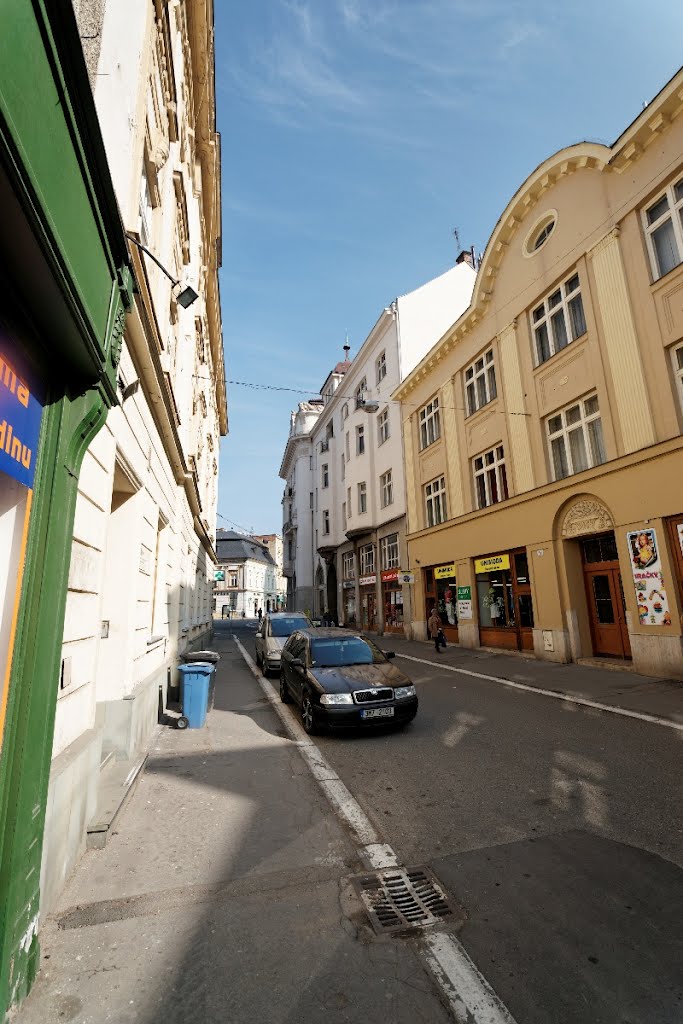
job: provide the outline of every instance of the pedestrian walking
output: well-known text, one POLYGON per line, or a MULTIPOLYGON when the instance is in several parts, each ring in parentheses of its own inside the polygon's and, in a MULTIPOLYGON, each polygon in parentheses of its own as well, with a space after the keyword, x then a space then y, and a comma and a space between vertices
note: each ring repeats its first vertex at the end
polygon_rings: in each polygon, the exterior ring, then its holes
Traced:
POLYGON ((434 639, 436 653, 440 653, 440 645, 446 646, 445 639, 442 629, 442 622, 435 605, 432 609, 428 623, 428 627, 431 638, 434 639))
POLYGON ((259 606, 258 611, 258 619, 259 625, 260 627, 262 621, 263 615, 262 609, 259 606))

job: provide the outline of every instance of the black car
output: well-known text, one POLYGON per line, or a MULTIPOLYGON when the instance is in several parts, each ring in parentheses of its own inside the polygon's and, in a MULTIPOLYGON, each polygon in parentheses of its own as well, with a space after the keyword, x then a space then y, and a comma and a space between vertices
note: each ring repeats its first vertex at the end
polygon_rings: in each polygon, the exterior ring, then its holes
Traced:
POLYGON ((417 712, 418 700, 413 682, 388 660, 394 657, 393 652, 384 653, 365 637, 339 628, 312 628, 292 633, 282 651, 280 670, 280 697, 285 704, 293 700, 300 706, 303 726, 307 733, 314 734, 323 726, 335 728, 354 728, 393 724, 403 726, 412 720, 417 712))

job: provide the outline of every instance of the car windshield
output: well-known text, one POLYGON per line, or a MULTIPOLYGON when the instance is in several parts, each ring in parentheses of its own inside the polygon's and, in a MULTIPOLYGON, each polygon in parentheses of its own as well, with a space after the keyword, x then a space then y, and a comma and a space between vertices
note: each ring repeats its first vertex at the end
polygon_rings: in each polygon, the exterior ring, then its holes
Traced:
POLYGON ((337 638, 313 639, 311 646, 311 654, 314 665, 321 667, 333 667, 380 663, 384 661, 384 656, 379 649, 366 640, 360 637, 351 637, 347 638, 337 638))
POLYGON ((271 619, 270 623, 271 627, 271 635, 275 637, 286 637, 296 630, 308 627, 310 624, 305 617, 296 617, 292 616, 275 619, 271 619))

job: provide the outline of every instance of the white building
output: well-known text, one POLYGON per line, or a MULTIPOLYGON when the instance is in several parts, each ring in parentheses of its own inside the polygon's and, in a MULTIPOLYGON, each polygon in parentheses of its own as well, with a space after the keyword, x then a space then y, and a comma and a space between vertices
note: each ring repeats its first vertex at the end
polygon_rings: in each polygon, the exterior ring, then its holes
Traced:
POLYGON ((287 610, 314 611, 313 576, 315 555, 314 544, 314 498, 312 430, 323 408, 322 398, 299 403, 297 410, 291 413, 289 434, 279 473, 286 484, 282 501, 283 511, 283 569, 287 584, 287 610))
MULTIPOLYGON (((268 534, 266 535, 252 535, 254 540, 256 540, 267 548, 276 565, 276 570, 275 585, 277 597, 275 603, 272 608, 266 610, 284 610, 286 606, 287 585, 287 581, 284 575, 283 558, 283 544, 282 537, 276 534, 268 534)), ((264 612, 266 608, 264 605, 264 612)))
POLYGON ((213 69, 213 7, 207 3, 161 4, 148 0, 108 0, 95 6, 77 4, 95 100, 123 223, 129 236, 146 246, 180 284, 175 287, 153 261, 131 242, 137 285, 134 309, 127 318, 119 369, 119 407, 113 410, 84 458, 75 521, 43 856, 42 911, 48 913, 85 845, 104 843, 113 810, 101 804, 104 790, 115 807, 141 763, 176 673, 179 652, 210 640, 219 440, 228 430, 217 270, 220 258, 220 141, 216 132, 213 69), (187 308, 177 298, 188 283, 199 296, 187 308))
MULTIPOLYGON (((339 622, 381 632, 404 632, 404 623, 410 623, 410 588, 401 583, 400 574, 410 569, 407 563, 405 533, 405 474, 399 404, 391 401, 392 392, 469 305, 476 274, 464 253, 453 268, 385 308, 352 362, 339 364, 321 388, 323 408, 311 424, 305 443, 299 442, 300 487, 309 493, 313 558, 310 575, 297 572, 296 591, 313 591, 310 607, 316 616, 328 611, 339 622), (307 452, 309 471, 305 474, 307 452)), ((284 459, 297 442, 291 431, 284 459)))
POLYGON ((214 590, 214 601, 216 614, 223 619, 229 610, 231 616, 246 617, 255 617, 259 608, 264 612, 277 609, 278 603, 278 567, 266 544, 262 543, 258 538, 241 534, 234 531, 218 530, 216 539, 218 562, 218 578, 214 590))

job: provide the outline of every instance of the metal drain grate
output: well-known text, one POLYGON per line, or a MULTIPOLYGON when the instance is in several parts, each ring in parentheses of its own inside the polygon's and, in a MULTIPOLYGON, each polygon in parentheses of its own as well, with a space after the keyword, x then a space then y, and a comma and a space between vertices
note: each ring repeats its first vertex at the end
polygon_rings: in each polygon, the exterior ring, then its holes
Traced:
POLYGON ((423 928, 433 925, 452 915, 453 910, 445 892, 430 870, 425 867, 413 868, 393 868, 354 877, 353 883, 368 913, 371 923, 378 934, 409 929, 423 928))

